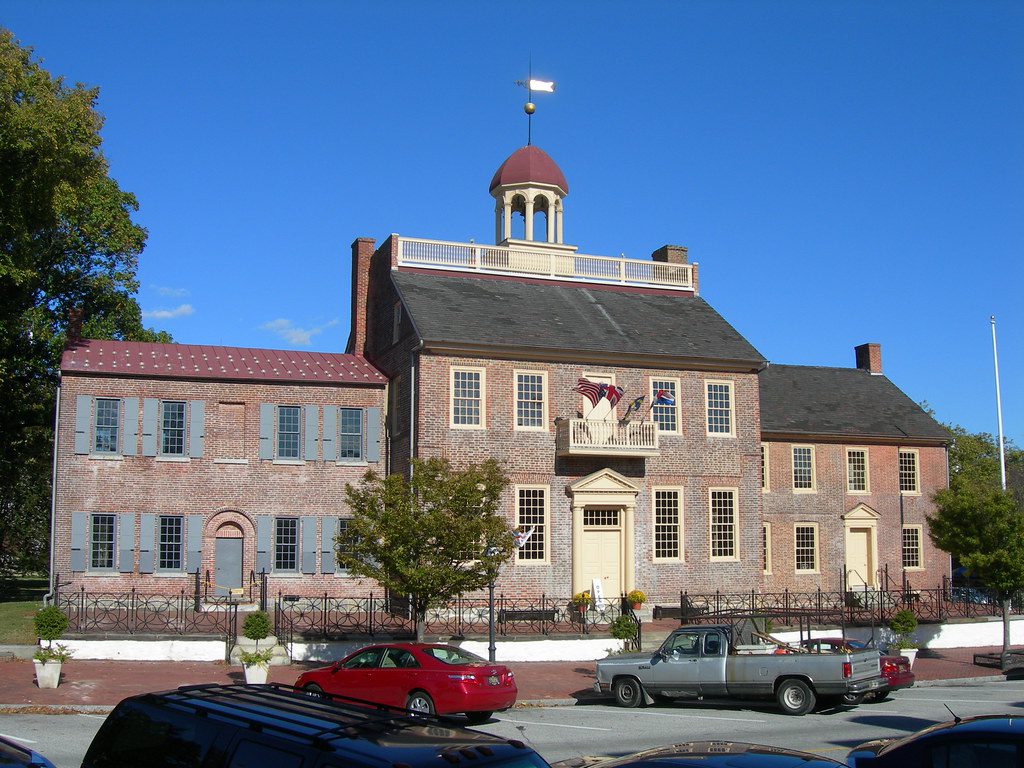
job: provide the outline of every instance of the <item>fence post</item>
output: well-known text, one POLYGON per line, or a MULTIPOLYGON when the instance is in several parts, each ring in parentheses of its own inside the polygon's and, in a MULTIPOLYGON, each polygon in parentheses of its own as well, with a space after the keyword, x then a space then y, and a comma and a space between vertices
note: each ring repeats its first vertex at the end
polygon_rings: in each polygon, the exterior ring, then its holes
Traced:
POLYGON ((129 634, 135 634, 137 601, 136 598, 136 589, 133 585, 131 589, 128 609, 126 617, 126 628, 129 634))
POLYGON ((367 633, 373 638, 373 606, 374 600, 373 593, 371 592, 368 599, 367 620, 367 633))
POLYGON ((200 582, 200 572, 198 566, 195 573, 194 586, 194 611, 198 613, 201 609, 200 582))

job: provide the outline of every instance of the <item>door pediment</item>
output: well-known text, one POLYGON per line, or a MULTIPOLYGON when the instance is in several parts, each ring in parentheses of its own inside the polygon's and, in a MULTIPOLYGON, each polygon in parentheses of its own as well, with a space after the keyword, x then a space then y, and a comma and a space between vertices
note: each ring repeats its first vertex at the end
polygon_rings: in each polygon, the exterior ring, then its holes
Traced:
POLYGON ((882 516, 871 508, 863 504, 859 504, 849 511, 841 515, 841 519, 848 523, 874 524, 882 516))
POLYGON ((639 487, 620 474, 610 469, 602 469, 583 478, 568 486, 567 493, 573 500, 573 507, 578 508, 586 506, 621 506, 631 508, 635 507, 639 487))

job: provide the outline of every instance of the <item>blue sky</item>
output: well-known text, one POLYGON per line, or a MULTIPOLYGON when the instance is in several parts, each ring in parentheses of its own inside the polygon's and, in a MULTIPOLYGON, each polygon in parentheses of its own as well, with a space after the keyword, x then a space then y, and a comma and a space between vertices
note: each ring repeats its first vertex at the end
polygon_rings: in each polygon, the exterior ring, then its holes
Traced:
POLYGON ((885 373, 913 399, 930 403, 940 419, 978 431, 996 432, 990 314, 997 316, 1005 433, 1024 443, 1024 4, 1017 2, 542 2, 490 3, 221 2, 217 3, 3 2, 0 21, 66 80, 99 86, 105 154, 120 185, 138 196, 150 240, 140 260, 140 300, 149 325, 170 331, 178 342, 343 351, 349 331, 350 243, 357 237, 411 236, 462 241, 493 242, 493 202, 486 189, 496 167, 526 140, 525 91, 514 86, 532 59, 534 75, 557 81, 557 93, 536 96, 533 142, 554 157, 569 181, 564 238, 585 253, 643 258, 665 243, 686 245, 700 267, 702 295, 770 360, 781 363, 852 367, 856 343, 880 342, 885 373))

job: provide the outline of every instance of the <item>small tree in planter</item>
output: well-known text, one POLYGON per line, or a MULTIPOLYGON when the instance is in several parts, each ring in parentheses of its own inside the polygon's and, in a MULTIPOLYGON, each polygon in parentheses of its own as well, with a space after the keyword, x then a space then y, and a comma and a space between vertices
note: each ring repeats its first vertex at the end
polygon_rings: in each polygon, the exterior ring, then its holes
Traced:
POLYGON ((590 605, 592 598, 589 591, 582 591, 575 594, 570 601, 571 606, 582 614, 586 612, 590 605))
POLYGON ((56 688, 59 683, 62 664, 71 658, 71 652, 62 643, 54 645, 54 641, 60 638, 68 626, 67 616, 55 606, 48 606, 39 610, 33 618, 34 626, 37 637, 47 642, 47 646, 41 646, 35 653, 33 657, 36 673, 37 684, 39 688, 56 688))
POLYGON ((635 589, 626 594, 626 602, 630 604, 633 610, 639 609, 641 605, 647 601, 647 598, 644 592, 638 589, 635 589))
POLYGON ((889 649, 907 657, 912 664, 916 656, 918 645, 913 639, 913 634, 919 624, 912 611, 905 609, 895 612, 889 622, 889 627, 896 637, 889 645, 889 649))
POLYGON ((247 615, 243 623, 243 634, 246 638, 254 641, 256 646, 254 651, 241 650, 239 657, 243 665, 247 684, 266 683, 268 674, 269 666, 273 653, 272 647, 261 651, 258 646, 260 640, 264 640, 270 635, 271 627, 268 615, 263 611, 256 611, 247 615))
POLYGON ((616 618, 610 625, 610 633, 613 638, 623 640, 632 640, 636 637, 638 625, 636 621, 630 616, 623 615, 616 618))

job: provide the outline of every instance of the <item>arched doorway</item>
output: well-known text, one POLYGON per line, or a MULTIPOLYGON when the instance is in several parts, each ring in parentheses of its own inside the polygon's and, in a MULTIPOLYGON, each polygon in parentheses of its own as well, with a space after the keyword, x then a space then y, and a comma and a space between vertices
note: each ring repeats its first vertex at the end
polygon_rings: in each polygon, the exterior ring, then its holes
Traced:
POLYGON ((232 590, 243 589, 244 545, 245 539, 243 530, 236 522, 226 521, 217 527, 215 532, 214 565, 214 597, 229 597, 232 590))

